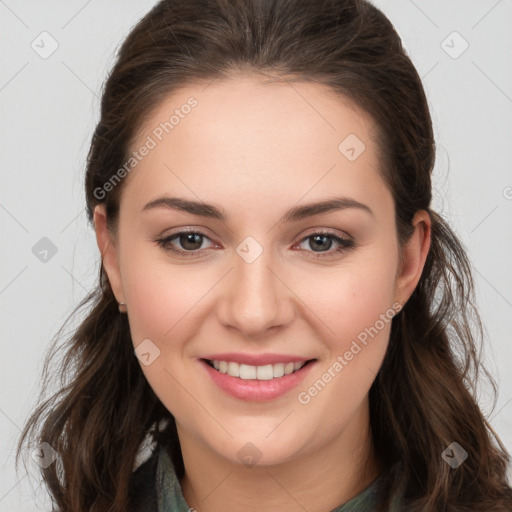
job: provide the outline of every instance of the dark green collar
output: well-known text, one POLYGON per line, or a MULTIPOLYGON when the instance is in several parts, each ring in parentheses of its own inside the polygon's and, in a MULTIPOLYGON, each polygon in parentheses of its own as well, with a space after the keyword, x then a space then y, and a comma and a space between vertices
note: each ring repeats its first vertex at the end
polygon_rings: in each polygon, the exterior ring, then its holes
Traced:
MULTIPOLYGON (((157 482, 158 512, 191 512, 196 509, 191 509, 184 499, 180 483, 176 475, 174 467, 170 457, 165 449, 161 449, 159 455, 157 474, 157 482)), ((371 512, 377 509, 380 477, 378 477, 359 494, 347 502, 334 509, 332 512, 371 512)), ((390 512, 400 511, 400 502, 396 499, 390 512)))

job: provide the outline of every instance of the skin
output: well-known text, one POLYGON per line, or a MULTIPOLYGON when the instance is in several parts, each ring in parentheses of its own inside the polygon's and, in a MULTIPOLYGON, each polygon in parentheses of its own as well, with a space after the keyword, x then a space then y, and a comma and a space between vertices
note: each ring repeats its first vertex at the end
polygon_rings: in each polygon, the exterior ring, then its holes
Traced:
MULTIPOLYGON (((366 113, 318 83, 264 83, 260 75, 241 74, 224 81, 191 85, 168 96, 142 127, 133 148, 140 147, 150 132, 193 95, 199 103, 137 166, 123 182, 117 233, 108 231, 103 205, 96 207, 93 219, 103 263, 117 301, 126 303, 134 347, 149 338, 160 350, 160 356, 142 369, 154 391, 176 419, 186 470, 181 486, 188 505, 202 512, 229 510, 259 511, 264 501, 266 510, 319 512, 332 509, 359 494, 383 469, 373 453, 369 435, 368 392, 385 356, 391 325, 389 321, 307 405, 299 402, 298 393, 305 391, 349 349, 353 340, 396 303, 405 304, 419 280, 430 245, 430 218, 425 211, 416 212, 413 237, 402 248, 398 245, 393 199, 380 173, 377 147, 373 137, 374 122, 366 113), (316 365, 298 387, 271 402, 250 402, 231 397, 213 385, 197 358, 220 352, 279 353, 318 359, 316 365), (291 207, 334 197, 344 195, 368 206, 373 213, 350 207, 283 224, 277 222, 291 207), (229 218, 224 222, 164 207, 142 212, 145 204, 166 194, 218 205, 229 218), (154 240, 190 227, 205 234, 197 256, 178 256, 159 246, 154 240), (338 253, 335 240, 323 253, 309 237, 321 229, 355 241, 355 248, 338 253), (235 250, 246 236, 252 236, 264 251, 253 263, 247 263, 235 250), (356 134, 367 148, 351 162, 337 148, 349 134, 356 134), (237 454, 249 441, 257 447, 261 456, 253 467, 244 466, 237 454), (315 260, 317 253, 330 255, 315 260)), ((176 238, 173 247, 186 250, 176 238)))

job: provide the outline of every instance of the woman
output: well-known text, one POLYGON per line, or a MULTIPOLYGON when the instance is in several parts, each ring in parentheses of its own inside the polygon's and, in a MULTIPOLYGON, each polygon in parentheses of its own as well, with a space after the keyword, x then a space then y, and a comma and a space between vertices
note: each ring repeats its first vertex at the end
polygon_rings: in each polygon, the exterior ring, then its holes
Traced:
POLYGON ((103 261, 98 287, 82 305, 92 308, 71 340, 63 370, 74 370, 67 386, 35 411, 21 437, 48 443, 60 457, 42 472, 58 511, 180 510, 381 511, 512 511, 512 492, 505 478, 509 455, 481 412, 470 388, 479 365, 475 340, 481 326, 472 304, 472 278, 466 254, 450 228, 431 207, 431 180, 435 151, 431 121, 422 84, 392 25, 378 9, 361 0, 315 1, 165 0, 157 4, 126 38, 104 89, 100 119, 91 143, 86 174, 86 200, 103 261), (150 441, 149 457, 140 451, 150 441))

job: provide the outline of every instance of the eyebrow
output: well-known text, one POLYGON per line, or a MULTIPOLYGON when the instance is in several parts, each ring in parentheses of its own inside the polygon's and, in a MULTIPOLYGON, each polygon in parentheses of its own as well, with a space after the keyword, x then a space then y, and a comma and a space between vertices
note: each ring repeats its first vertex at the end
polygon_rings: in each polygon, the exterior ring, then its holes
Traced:
MULTIPOLYGON (((358 209, 367 212, 374 217, 373 211, 366 205, 351 198, 343 197, 336 197, 319 202, 293 207, 280 219, 279 223, 287 223, 296 222, 305 218, 337 210, 353 209, 358 209)), ((215 219, 225 222, 227 221, 227 215, 223 209, 214 205, 190 200, 182 198, 164 196, 151 201, 145 205, 142 212, 157 208, 167 208, 184 211, 194 215, 215 219)))

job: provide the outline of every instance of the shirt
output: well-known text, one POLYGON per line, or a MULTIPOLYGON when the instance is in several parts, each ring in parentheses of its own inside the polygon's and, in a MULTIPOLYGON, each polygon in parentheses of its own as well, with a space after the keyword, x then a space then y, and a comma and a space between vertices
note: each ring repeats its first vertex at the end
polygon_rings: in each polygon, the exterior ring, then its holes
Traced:
MULTIPOLYGON (((170 456, 165 449, 160 448, 155 450, 148 460, 141 465, 134 473, 132 477, 132 487, 133 497, 130 512, 195 512, 186 502, 170 456)), ((379 487, 381 477, 379 476, 359 494, 347 502, 335 508, 330 512, 371 512, 377 510, 379 487)), ((398 512, 402 510, 400 500, 395 499, 388 512, 398 512)))

